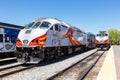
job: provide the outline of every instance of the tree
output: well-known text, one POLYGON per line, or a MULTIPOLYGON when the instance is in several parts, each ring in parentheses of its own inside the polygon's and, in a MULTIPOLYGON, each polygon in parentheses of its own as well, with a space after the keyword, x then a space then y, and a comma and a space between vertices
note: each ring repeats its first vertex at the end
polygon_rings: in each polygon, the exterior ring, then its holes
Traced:
POLYGON ((108 30, 111 42, 118 43, 120 42, 120 31, 116 29, 111 28, 111 29, 108 30))
POLYGON ((24 27, 27 28, 28 26, 28 24, 25 24, 24 27))

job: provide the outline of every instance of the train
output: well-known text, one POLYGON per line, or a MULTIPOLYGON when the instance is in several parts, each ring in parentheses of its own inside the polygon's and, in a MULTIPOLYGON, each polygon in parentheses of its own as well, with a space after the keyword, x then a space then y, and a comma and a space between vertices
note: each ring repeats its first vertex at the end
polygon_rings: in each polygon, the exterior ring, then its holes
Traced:
POLYGON ((18 35, 16 44, 17 50, 15 53, 16 57, 17 57, 17 61, 20 63, 38 63, 43 60, 48 61, 54 58, 58 58, 63 55, 70 54, 77 51, 86 51, 84 50, 95 48, 95 35, 91 33, 87 33, 83 31, 78 28, 71 25, 63 21, 56 18, 39 18, 32 21, 28 24, 28 27, 21 30, 18 35))
POLYGON ((6 23, 0 22, 0 54, 4 54, 12 52, 15 52, 16 50, 16 39, 20 30, 24 28, 23 26, 20 26, 6 23))
POLYGON ((98 32, 100 33, 96 34, 96 38, 95 43, 96 43, 96 47, 101 49, 102 50, 106 48, 107 51, 110 47, 110 40, 109 35, 107 31, 100 31, 98 32))

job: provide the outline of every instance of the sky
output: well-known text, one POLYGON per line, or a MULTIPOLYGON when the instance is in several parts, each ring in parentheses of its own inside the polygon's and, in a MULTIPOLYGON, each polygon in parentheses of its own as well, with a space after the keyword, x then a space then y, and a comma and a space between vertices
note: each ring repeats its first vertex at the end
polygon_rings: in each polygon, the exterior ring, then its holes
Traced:
POLYGON ((111 28, 112 28, 120 30, 120 0, 0 0, 0 22, 3 22, 18 25, 24 26, 26 24, 38 18, 43 18, 50 17, 57 18, 63 21, 79 28, 80 29, 85 31, 86 32, 90 32, 96 34, 97 34, 98 31, 107 31, 111 28))

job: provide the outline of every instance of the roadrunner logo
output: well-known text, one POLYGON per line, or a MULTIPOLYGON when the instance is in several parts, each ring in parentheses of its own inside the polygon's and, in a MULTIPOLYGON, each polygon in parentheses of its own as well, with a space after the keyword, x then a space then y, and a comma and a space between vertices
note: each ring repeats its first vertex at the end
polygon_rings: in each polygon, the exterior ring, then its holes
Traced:
POLYGON ((13 44, 6 44, 5 46, 7 50, 9 50, 15 45, 13 44))
POLYGON ((73 35, 74 33, 73 29, 71 28, 70 27, 65 35, 64 34, 62 38, 64 39, 65 38, 69 38, 70 41, 72 45, 77 46, 75 45, 79 46, 80 44, 80 42, 79 42, 75 39, 73 35))

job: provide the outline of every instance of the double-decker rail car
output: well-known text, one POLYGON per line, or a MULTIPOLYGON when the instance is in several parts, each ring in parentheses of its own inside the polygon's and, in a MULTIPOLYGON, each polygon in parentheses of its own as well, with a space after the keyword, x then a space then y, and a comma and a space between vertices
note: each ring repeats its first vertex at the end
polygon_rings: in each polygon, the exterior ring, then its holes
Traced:
POLYGON ((96 36, 96 41, 95 39, 96 47, 103 49, 106 48, 109 49, 110 45, 109 34, 108 35, 107 31, 100 31, 96 36))
POLYGON ((19 32, 23 27, 21 26, 11 24, 0 22, 0 52, 1 54, 11 52, 15 52, 16 50, 16 39, 19 32))
POLYGON ((41 61, 42 60, 49 60, 53 58, 57 58, 58 57, 65 54, 69 54, 73 52, 78 50, 83 49, 86 47, 86 33, 82 32, 80 29, 73 27, 70 25, 62 21, 55 18, 39 18, 29 23, 27 28, 22 29, 19 34, 17 38, 17 44, 16 42, 17 50, 16 55, 18 62, 23 63, 37 63, 41 61))

